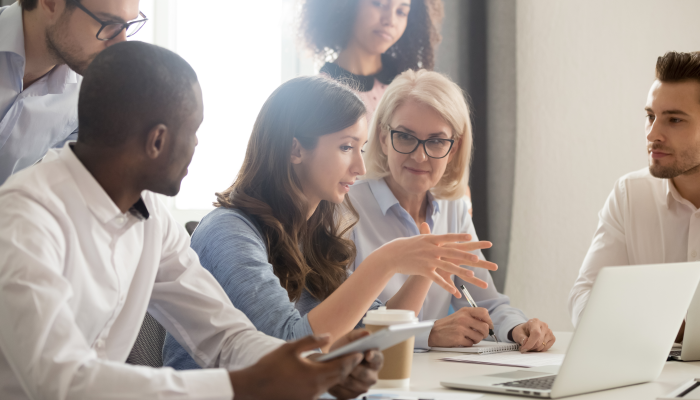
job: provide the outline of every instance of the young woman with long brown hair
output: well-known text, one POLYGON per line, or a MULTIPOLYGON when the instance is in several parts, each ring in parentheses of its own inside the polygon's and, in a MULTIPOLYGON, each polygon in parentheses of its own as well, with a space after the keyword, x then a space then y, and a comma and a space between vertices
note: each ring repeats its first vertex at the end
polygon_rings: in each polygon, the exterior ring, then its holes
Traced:
MULTIPOLYGON (((202 220, 192 237, 192 246, 199 256, 202 264, 217 278, 235 306, 246 314, 258 329, 270 335, 289 340, 312 334, 330 334, 332 341, 356 327, 366 312, 381 305, 376 299, 392 276, 397 273, 412 275, 394 297, 386 302, 387 307, 419 311, 433 280, 454 296, 460 296, 452 282, 439 274, 454 274, 481 287, 488 286, 482 280, 474 278, 474 273, 457 265, 474 265, 494 269, 496 265, 480 263, 469 251, 489 247, 488 242, 471 242, 468 234, 426 235, 400 239, 386 244, 365 259, 351 275, 347 272, 355 256, 355 246, 347 236, 357 220, 357 215, 347 197, 348 189, 365 170, 361 152, 368 133, 365 106, 355 93, 333 80, 318 76, 295 78, 280 86, 264 104, 253 128, 243 165, 233 185, 217 195, 216 208, 202 220)), ((197 368, 196 364, 171 336, 167 336, 164 348, 164 363, 179 369, 197 368)))

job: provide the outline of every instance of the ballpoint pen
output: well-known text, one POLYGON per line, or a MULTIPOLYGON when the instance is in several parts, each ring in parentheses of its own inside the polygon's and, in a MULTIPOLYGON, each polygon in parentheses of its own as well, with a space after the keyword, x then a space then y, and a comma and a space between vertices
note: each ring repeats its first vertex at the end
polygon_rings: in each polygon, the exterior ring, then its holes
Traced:
MULTIPOLYGON (((470 305, 471 307, 476 308, 477 306, 475 302, 469 293, 464 284, 460 285, 463 294, 464 294, 465 298, 470 305)), ((493 329, 489 328, 489 334, 495 341, 497 343, 499 342, 497 338, 493 329)))

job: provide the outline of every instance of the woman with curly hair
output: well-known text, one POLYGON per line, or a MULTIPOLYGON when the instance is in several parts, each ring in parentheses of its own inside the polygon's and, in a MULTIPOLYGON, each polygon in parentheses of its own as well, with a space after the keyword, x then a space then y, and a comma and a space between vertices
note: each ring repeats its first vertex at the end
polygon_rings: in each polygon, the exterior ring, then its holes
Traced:
POLYGON ((387 86, 397 75, 406 70, 433 69, 435 48, 441 39, 438 28, 443 16, 442 0, 306 0, 302 8, 300 27, 301 36, 307 47, 326 62, 320 71, 336 80, 350 81, 366 105, 370 120, 387 86))
MULTIPOLYGON (((467 265, 495 269, 495 265, 482 263, 470 251, 487 247, 488 242, 469 242, 471 236, 467 234, 430 235, 426 224, 422 235, 390 242, 371 254, 350 275, 348 270, 355 256, 355 247, 348 234, 357 221, 357 214, 346 195, 357 177, 366 173, 361 152, 368 134, 365 106, 356 94, 338 82, 318 76, 295 78, 281 85, 265 102, 253 127, 243 165, 233 185, 217 195, 216 208, 204 217, 192 236, 191 246, 199 256, 202 265, 212 273, 235 306, 246 314, 258 330, 287 341, 308 335, 328 333, 333 341, 355 328, 366 312, 382 305, 376 299, 395 273, 411 275, 402 289, 386 302, 386 307, 419 311, 433 280, 455 297, 460 295, 451 280, 442 277, 454 274, 480 287, 488 286, 482 279, 473 279, 474 272, 457 265, 467 265)), ((163 351, 164 364, 179 369, 198 368, 193 358, 168 334, 163 351)))

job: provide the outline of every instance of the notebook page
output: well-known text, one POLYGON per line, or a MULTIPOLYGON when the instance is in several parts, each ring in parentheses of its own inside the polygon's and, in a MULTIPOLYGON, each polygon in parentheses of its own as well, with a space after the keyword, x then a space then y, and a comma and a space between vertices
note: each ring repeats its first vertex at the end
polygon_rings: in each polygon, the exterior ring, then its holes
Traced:
POLYGON ((514 343, 497 343, 486 341, 482 341, 470 347, 431 347, 430 350, 433 351, 453 352, 470 353, 475 353, 484 354, 518 350, 519 345, 514 343))
POLYGON ((440 360, 480 364, 507 366, 528 368, 535 367, 539 367, 549 365, 561 365, 564 358, 564 354, 555 354, 546 352, 540 353, 533 352, 522 354, 518 351, 511 351, 507 352, 492 354, 473 354, 443 358, 440 360))

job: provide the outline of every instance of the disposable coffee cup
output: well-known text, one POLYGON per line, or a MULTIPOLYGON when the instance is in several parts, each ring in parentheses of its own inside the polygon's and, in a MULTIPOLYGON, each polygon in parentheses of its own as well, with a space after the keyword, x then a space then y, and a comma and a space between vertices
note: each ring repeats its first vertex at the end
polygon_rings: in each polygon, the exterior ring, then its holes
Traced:
MULTIPOLYGON (((378 383, 373 387, 380 388, 409 388, 415 337, 411 338, 392 347, 383 350, 384 362, 382 369, 378 372, 378 383)), ((366 329, 372 333, 386 328, 391 325, 411 323, 417 323, 418 319, 413 311, 407 310, 397 310, 393 309, 389 310, 385 307, 381 307, 376 310, 368 311, 363 321, 366 329)))

